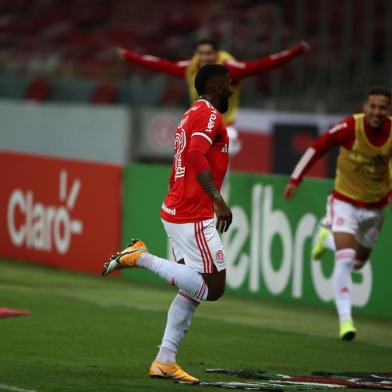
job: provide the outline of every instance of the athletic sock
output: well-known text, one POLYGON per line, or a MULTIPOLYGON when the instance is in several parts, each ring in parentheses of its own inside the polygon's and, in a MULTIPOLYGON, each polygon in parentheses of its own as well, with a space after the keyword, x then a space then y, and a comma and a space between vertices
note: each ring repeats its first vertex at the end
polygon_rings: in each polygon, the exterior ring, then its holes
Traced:
POLYGON ((187 265, 180 264, 164 259, 158 257, 148 253, 143 253, 139 258, 137 262, 137 266, 149 270, 162 278, 174 286, 175 286, 193 298, 200 300, 207 300, 208 288, 202 276, 187 265))
POLYGON ((172 302, 168 312, 166 327, 160 348, 156 358, 159 362, 166 363, 172 363, 176 362, 176 354, 179 346, 191 322, 193 314, 200 302, 196 299, 192 298, 182 291, 180 290, 172 302))
POLYGON ((325 242, 325 247, 330 250, 333 251, 337 250, 336 249, 335 241, 332 232, 331 233, 326 239, 325 242))
POLYGON ((356 253, 354 249, 350 248, 336 250, 335 257, 335 265, 333 275, 333 288, 335 301, 340 323, 346 320, 352 320, 351 311, 352 285, 352 280, 351 275, 353 268, 356 253))

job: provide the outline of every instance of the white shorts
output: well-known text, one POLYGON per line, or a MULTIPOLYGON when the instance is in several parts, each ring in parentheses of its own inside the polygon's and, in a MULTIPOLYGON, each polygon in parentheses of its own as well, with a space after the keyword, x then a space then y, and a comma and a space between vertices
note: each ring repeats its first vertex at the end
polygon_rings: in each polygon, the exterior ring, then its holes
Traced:
POLYGON ((341 200, 337 199, 330 195, 327 199, 327 214, 321 222, 321 225, 327 227, 333 232, 346 232, 355 235, 357 242, 365 248, 372 249, 376 242, 379 233, 383 223, 384 214, 382 209, 359 208, 341 200))
POLYGON ((162 219, 164 227, 172 246, 174 256, 176 261, 184 259, 185 264, 191 267, 199 273, 211 273, 225 269, 225 258, 222 241, 216 229, 215 224, 213 219, 189 223, 172 223, 162 219))

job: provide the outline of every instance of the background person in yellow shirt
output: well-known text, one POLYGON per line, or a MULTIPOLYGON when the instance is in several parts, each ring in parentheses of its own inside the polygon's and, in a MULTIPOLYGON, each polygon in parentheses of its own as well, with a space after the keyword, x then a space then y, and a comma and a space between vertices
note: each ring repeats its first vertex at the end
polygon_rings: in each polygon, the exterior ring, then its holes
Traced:
MULTIPOLYGON (((345 340, 352 340, 356 334, 356 329, 353 323, 351 312, 352 283, 351 276, 352 269, 361 269, 368 260, 383 222, 383 210, 389 201, 391 186, 392 132, 391 103, 391 92, 383 87, 374 87, 369 92, 366 100, 363 105, 363 113, 355 114, 337 123, 316 140, 314 144, 306 150, 296 166, 286 187, 284 193, 287 200, 292 199, 305 174, 320 157, 331 148, 339 145, 339 151, 334 189, 327 202, 327 215, 323 222, 332 230, 335 251, 335 264, 333 276, 333 289, 340 325, 339 336, 345 340)), ((332 239, 325 235, 325 241, 332 239)))

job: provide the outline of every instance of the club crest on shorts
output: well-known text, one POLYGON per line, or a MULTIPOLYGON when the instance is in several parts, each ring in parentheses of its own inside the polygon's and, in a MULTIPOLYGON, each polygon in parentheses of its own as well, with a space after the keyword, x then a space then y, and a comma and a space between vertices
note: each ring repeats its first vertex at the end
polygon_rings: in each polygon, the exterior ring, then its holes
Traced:
POLYGON ((341 226, 343 225, 345 221, 343 217, 338 217, 336 220, 336 224, 340 226, 341 226))
POLYGON ((219 262, 223 262, 224 260, 224 252, 221 248, 221 250, 218 250, 216 254, 216 260, 219 262))

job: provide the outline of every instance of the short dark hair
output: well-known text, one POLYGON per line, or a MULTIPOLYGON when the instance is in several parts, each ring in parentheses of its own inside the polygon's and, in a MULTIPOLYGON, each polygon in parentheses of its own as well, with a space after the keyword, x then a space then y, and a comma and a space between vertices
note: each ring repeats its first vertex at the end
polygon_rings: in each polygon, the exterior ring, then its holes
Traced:
POLYGON ((229 71, 224 65, 218 64, 207 64, 200 69, 196 75, 195 80, 195 87, 199 95, 202 95, 206 93, 208 82, 212 79, 217 76, 223 76, 229 73, 229 71))
POLYGON ((390 101, 391 99, 391 91, 387 88, 383 86, 379 85, 381 86, 372 86, 368 92, 368 97, 371 95, 381 95, 387 97, 390 101))
POLYGON ((219 46, 216 40, 215 40, 211 38, 203 38, 199 40, 198 40, 196 44, 196 47, 198 47, 205 44, 211 45, 215 52, 219 50, 219 46))

